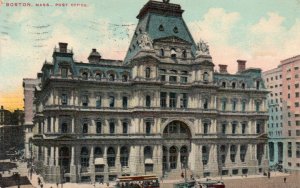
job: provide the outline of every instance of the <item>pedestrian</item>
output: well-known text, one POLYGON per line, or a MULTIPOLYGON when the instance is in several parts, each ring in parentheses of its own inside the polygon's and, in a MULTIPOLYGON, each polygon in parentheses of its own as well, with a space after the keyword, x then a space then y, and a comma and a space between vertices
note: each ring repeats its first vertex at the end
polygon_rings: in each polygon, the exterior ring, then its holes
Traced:
POLYGON ((284 183, 286 183, 286 179, 288 178, 284 177, 284 183))
POLYGON ((270 180, 270 175, 271 175, 269 170, 268 173, 268 177, 270 180))
POLYGON ((39 177, 38 178, 38 185, 41 185, 41 181, 39 177))
POLYGON ((43 183, 41 183, 40 187, 43 188, 43 183))

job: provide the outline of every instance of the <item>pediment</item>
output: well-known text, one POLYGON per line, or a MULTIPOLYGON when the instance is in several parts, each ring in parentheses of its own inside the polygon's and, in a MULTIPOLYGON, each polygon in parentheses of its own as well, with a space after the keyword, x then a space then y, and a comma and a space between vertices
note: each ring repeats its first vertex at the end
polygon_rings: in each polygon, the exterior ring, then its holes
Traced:
POLYGON ((156 39, 155 38, 154 43, 156 42, 167 43, 175 43, 179 44, 192 45, 191 43, 176 36, 168 36, 170 37, 165 37, 156 39))
POLYGON ((141 61, 154 62, 159 62, 159 60, 155 55, 155 54, 150 53, 146 53, 141 52, 137 53, 132 59, 132 62, 138 61, 137 62, 141 61))
POLYGON ((206 66, 214 66, 214 65, 211 61, 205 60, 203 61, 201 61, 200 64, 206 66))

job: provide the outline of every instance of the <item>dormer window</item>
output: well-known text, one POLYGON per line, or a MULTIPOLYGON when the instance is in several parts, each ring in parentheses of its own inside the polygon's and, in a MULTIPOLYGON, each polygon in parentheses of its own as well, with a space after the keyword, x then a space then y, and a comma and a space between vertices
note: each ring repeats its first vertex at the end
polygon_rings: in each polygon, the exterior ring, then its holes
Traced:
POLYGON ((176 59, 176 52, 175 48, 172 48, 171 51, 171 57, 172 59, 176 59))
POLYGON ((88 73, 87 72, 83 72, 82 74, 82 78, 85 80, 89 79, 88 78, 88 73))
POLYGON ((146 78, 150 78, 150 74, 151 70, 148 66, 145 71, 146 78))
POLYGON ((178 28, 175 26, 173 30, 175 32, 173 33, 178 33, 178 28))
POLYGON ((63 67, 62 69, 61 67, 61 77, 63 78, 67 78, 68 76, 68 69, 63 67))
POLYGON ((183 50, 182 53, 182 58, 187 58, 187 54, 186 50, 183 50))
POLYGON ((110 74, 109 77, 109 81, 114 81, 115 79, 115 75, 114 74, 110 74))
POLYGON ((164 29, 163 25, 160 25, 159 27, 159 31, 164 31, 164 29))
POLYGON ((164 49, 160 49, 160 56, 164 56, 164 49))

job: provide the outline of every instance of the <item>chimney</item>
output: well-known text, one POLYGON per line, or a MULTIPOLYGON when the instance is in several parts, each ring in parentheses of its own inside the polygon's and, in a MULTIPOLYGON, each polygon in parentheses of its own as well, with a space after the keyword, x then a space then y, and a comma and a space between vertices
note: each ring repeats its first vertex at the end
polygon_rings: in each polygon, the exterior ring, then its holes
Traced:
POLYGON ((246 60, 237 60, 238 66, 238 72, 237 70, 238 73, 243 72, 246 68, 246 60))
POLYGON ((2 105, 1 106, 1 110, 3 110, 4 109, 2 105))
POLYGON ((59 52, 66 53, 67 53, 67 49, 68 43, 64 43, 60 42, 59 45, 59 52))
POLYGON ((227 65, 221 64, 219 64, 219 72, 222 73, 228 73, 227 70, 227 65))
POLYGON ((96 52, 98 51, 94 48, 93 47, 92 51, 88 57, 89 62, 92 63, 96 63, 100 62, 101 56, 99 52, 96 52))

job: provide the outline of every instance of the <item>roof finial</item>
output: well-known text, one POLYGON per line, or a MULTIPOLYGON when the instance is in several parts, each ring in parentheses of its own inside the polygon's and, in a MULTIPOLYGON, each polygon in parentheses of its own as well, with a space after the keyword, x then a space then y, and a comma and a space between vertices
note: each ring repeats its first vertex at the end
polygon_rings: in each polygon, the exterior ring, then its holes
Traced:
POLYGON ((169 3, 170 0, 163 0, 164 3, 169 3))

